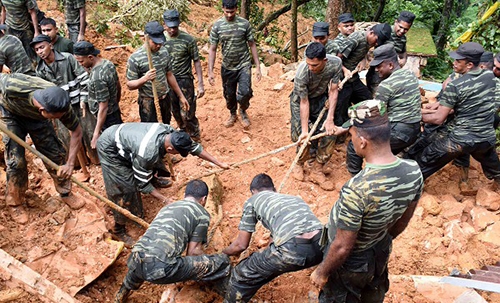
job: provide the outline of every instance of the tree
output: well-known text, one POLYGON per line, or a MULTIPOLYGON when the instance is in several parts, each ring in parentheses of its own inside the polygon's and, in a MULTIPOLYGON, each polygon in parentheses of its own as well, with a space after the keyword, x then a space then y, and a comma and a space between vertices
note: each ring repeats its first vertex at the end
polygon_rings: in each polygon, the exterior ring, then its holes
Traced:
POLYGON ((241 0, 241 9, 240 14, 244 19, 249 20, 250 14, 251 4, 251 0, 241 0))
POLYGON ((338 29, 338 16, 343 13, 345 12, 346 8, 345 4, 346 4, 344 0, 328 0, 328 4, 326 12, 326 22, 328 22, 330 26, 330 35, 332 38, 337 36, 339 32, 338 29))
POLYGON ((291 7, 292 13, 291 22, 292 20, 291 33, 291 60, 292 62, 296 62, 298 58, 298 52, 297 31, 297 0, 292 0, 291 7))
POLYGON ((453 11, 454 1, 455 0, 445 0, 445 1, 442 12, 436 39, 436 48, 439 50, 443 50, 445 46, 447 41, 447 37, 449 33, 450 22, 451 12, 453 11))
MULTIPOLYGON (((273 12, 267 16, 265 18, 256 28, 256 31, 261 31, 268 25, 273 21, 283 14, 291 10, 291 4, 288 4, 273 12)), ((297 0, 297 7, 298 7, 303 4, 310 2, 312 0, 297 0)))

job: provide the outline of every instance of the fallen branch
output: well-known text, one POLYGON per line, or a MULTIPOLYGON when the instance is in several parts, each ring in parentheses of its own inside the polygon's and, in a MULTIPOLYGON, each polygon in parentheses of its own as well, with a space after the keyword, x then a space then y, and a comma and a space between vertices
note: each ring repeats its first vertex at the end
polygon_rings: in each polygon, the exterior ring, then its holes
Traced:
POLYGON ((125 48, 128 46, 126 45, 111 45, 113 46, 108 46, 103 49, 106 50, 110 50, 120 48, 125 48))
MULTIPOLYGON (((256 31, 260 31, 264 29, 267 25, 276 19, 283 14, 291 10, 291 4, 288 4, 270 14, 265 18, 263 22, 262 22, 256 27, 256 31)), ((312 0, 298 0, 297 3, 297 7, 301 5, 311 1, 312 0)))

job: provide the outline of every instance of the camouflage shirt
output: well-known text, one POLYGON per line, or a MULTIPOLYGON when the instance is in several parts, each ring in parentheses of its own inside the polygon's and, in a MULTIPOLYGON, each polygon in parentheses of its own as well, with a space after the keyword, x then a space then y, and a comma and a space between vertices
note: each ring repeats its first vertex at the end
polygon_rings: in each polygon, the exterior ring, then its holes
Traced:
POLYGON ((418 122, 422 119, 421 112, 421 102, 418 78, 409 70, 400 68, 394 72, 386 79, 381 82, 375 94, 375 98, 385 102, 387 106, 389 121, 394 122, 413 123, 418 122))
POLYGON ((110 115, 114 113, 119 109, 118 100, 118 90, 117 86, 119 82, 118 74, 114 65, 110 60, 102 59, 101 63, 91 69, 89 76, 88 93, 89 91, 89 108, 92 114, 97 115, 99 108, 99 103, 104 102, 108 102, 108 108, 107 115, 110 115))
POLYGON ((343 56, 343 64, 346 68, 350 70, 354 70, 359 63, 365 58, 370 48, 369 44, 368 44, 365 31, 356 31, 345 39, 343 46, 340 48, 340 52, 343 56))
POLYGON ((364 169, 346 183, 341 190, 339 198, 332 208, 327 226, 329 242, 333 243, 338 229, 357 232, 357 238, 352 252, 357 253, 372 247, 386 236, 390 227, 402 216, 411 202, 419 199, 423 189, 423 178, 418 164, 414 161, 397 158, 394 163, 383 165, 375 165, 367 163, 364 169))
POLYGON ((337 56, 327 55, 327 61, 323 70, 318 73, 311 72, 306 62, 302 61, 299 65, 295 76, 293 93, 301 99, 308 98, 314 98, 327 93, 328 85, 331 81, 338 84, 342 71, 342 62, 337 56))
MULTIPOLYGON (((156 86, 158 94, 160 97, 168 93, 169 89, 166 76, 168 71, 172 70, 171 60, 168 51, 165 47, 161 47, 159 51, 152 53, 152 57, 153 65, 156 70, 156 86)), ((128 60, 126 76, 128 80, 136 80, 144 76, 149 69, 148 58, 144 45, 132 54, 128 60)), ((152 83, 153 82, 149 81, 139 88, 139 96, 149 98, 153 98, 152 83)))
MULTIPOLYGON (((118 155, 126 161, 130 162, 133 169, 137 187, 142 193, 149 194, 155 189, 150 182, 153 177, 154 169, 166 153, 164 145, 165 136, 175 131, 170 125, 155 123, 125 123, 115 126, 117 130, 113 133, 105 132, 115 137, 112 143, 116 146, 118 155)), ((201 145, 193 141, 189 152, 194 155, 199 155, 203 150, 201 145)))
POLYGON ((171 37, 167 34, 165 34, 167 40, 165 46, 170 54, 171 58, 172 71, 175 76, 188 76, 192 77, 192 61, 198 61, 199 59, 198 49, 196 39, 186 33, 180 30, 178 36, 174 37, 171 37))
MULTIPOLYGON (((36 106, 34 105, 32 100, 34 91, 47 88, 56 85, 40 78, 16 73, 18 74, 0 74, 0 105, 2 106, 11 113, 18 116, 41 121, 46 119, 41 114, 36 106)), ((78 119, 70 106, 67 112, 59 119, 70 131, 74 131, 79 125, 78 119)))
POLYGON ((189 242, 206 243, 208 227, 210 222, 210 215, 203 206, 196 202, 185 200, 181 200, 166 206, 161 209, 145 233, 133 247, 132 252, 143 252, 149 256, 153 256, 164 262, 168 263, 170 258, 180 257, 187 247, 189 242))
POLYGON ((330 50, 329 52, 327 47, 327 52, 328 54, 337 55, 344 46, 345 42, 348 37, 340 33, 336 36, 336 37, 332 42, 332 47, 331 45, 330 50))
POLYGON ((244 203, 242 217, 239 226, 239 230, 245 231, 251 233, 255 232, 255 226, 258 221, 261 221, 264 227, 270 230, 273 241, 277 247, 285 243, 296 236, 316 230, 322 229, 322 224, 312 212, 308 204, 298 197, 289 195, 282 194, 271 191, 262 191, 252 196, 244 203))
POLYGON ((11 71, 11 73, 26 73, 33 72, 31 61, 26 53, 21 41, 17 37, 10 35, 6 35, 0 38, 0 65, 6 65, 11 71))
POLYGON ((397 53, 400 54, 405 53, 406 51, 406 47, 407 39, 406 35, 404 35, 400 37, 396 35, 394 26, 392 26, 391 39, 397 53))
POLYGON ((88 97, 87 85, 88 81, 88 74, 85 70, 76 60, 73 55, 66 53, 60 53, 54 50, 55 58, 53 63, 49 65, 42 59, 38 58, 38 64, 36 70, 36 75, 41 78, 51 82, 68 92, 71 99, 71 104, 77 104, 81 101, 86 102, 88 97))
POLYGON ((64 52, 73 54, 73 41, 59 35, 57 35, 57 39, 56 41, 53 45, 53 49, 59 52, 64 52))
POLYGON ((461 77, 450 82, 444 91, 442 96, 439 100, 440 104, 454 110, 455 118, 448 123, 449 135, 450 139, 457 143, 470 144, 485 142, 495 143, 495 131, 493 127, 494 113, 497 109, 495 92, 496 88, 495 76, 491 71, 479 69, 468 72, 461 77))
POLYGON ((250 53, 247 42, 254 41, 251 25, 246 19, 236 16, 234 20, 230 22, 224 17, 222 17, 215 22, 211 30, 209 40, 211 45, 216 45, 221 41, 222 49, 222 66, 229 70, 239 70, 244 67, 251 65, 250 53))
POLYGON ((5 23, 12 29, 20 31, 30 30, 30 25, 31 15, 29 14, 29 10, 38 8, 35 0, 0 0, 0 6, 4 7, 6 11, 6 16, 5 23))
POLYGON ((65 16, 66 24, 79 24, 80 22, 80 10, 81 8, 85 8, 85 0, 66 0, 64 1, 65 5, 65 16))

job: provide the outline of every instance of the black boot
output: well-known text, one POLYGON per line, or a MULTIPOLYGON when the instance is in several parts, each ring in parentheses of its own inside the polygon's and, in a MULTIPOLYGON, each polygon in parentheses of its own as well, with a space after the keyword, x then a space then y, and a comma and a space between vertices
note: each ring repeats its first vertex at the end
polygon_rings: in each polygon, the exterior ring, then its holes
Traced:
POLYGON ((127 302, 128 297, 130 294, 130 290, 126 288, 124 284, 122 284, 114 299, 114 303, 123 303, 127 302))
POLYGON ((124 243, 127 248, 131 248, 135 243, 135 240, 129 236, 126 232, 125 225, 115 223, 114 229, 113 232, 113 236, 116 240, 124 242, 124 243))

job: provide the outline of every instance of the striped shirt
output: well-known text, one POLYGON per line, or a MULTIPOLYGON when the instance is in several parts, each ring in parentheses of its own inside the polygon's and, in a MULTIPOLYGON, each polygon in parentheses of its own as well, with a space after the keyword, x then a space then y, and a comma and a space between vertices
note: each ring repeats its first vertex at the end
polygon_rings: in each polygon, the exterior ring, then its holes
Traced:
POLYGON ((342 72, 342 62, 337 56, 327 55, 327 61, 323 70, 317 74, 310 71, 306 61, 302 61, 299 65, 297 69, 294 81, 294 86, 293 93, 301 99, 307 98, 311 99, 327 93, 328 85, 332 80, 334 83, 338 83, 342 72))
POLYGON ((211 45, 216 45, 220 42, 222 46, 222 65, 225 69, 232 70, 239 70, 252 64, 251 61, 248 43, 254 41, 251 24, 245 19, 237 15, 233 21, 229 21, 223 16, 215 22, 211 30, 209 41, 211 45))
POLYGON ((196 202, 185 200, 181 200, 166 206, 161 209, 145 233, 133 247, 132 252, 143 252, 150 256, 153 256, 164 262, 168 263, 171 258, 180 257, 185 250, 189 242, 206 243, 207 239, 207 233, 210 220, 210 215, 203 206, 196 202))
POLYGON ((20 31, 26 30, 30 30, 30 25, 31 15, 29 14, 29 10, 38 8, 35 0, 0 0, 0 6, 4 7, 6 11, 5 24, 9 26, 9 28, 20 31))
POLYGON ((66 0, 64 1, 65 13, 65 18, 66 24, 79 24, 80 22, 80 10, 81 8, 85 8, 85 0, 66 0))
MULTIPOLYGON (((342 53, 343 57, 342 61, 344 66, 351 71, 355 69, 360 62, 365 58, 370 48, 368 44, 366 36, 368 32, 362 31, 357 31, 346 37, 344 45, 340 48, 340 53, 342 53)), ((352 78, 360 77, 356 75, 352 78)))
POLYGON ((362 171, 352 178, 343 186, 339 198, 332 208, 327 226, 330 244, 334 241, 337 229, 357 232, 357 238, 352 253, 360 252, 372 247, 386 236, 390 227, 401 217, 411 203, 419 200, 423 189, 423 178, 418 164, 414 161, 397 158, 395 162, 387 165, 375 165, 368 163, 362 171))
POLYGON ((407 40, 406 35, 400 36, 402 37, 397 36, 395 30, 394 25, 390 28, 392 29, 391 34, 391 40, 394 46, 397 53, 400 54, 404 53, 406 52, 406 48, 407 40))
POLYGON ((101 63, 91 69, 89 76, 89 82, 88 86, 89 96, 89 108, 92 114, 97 115, 99 108, 99 103, 108 102, 108 108, 107 115, 110 115, 119 110, 118 99, 118 89, 117 87, 119 83, 118 75, 115 67, 113 63, 106 59, 102 59, 101 63))
POLYGON ((255 232, 255 226, 259 220, 264 227, 270 230, 273 241, 277 247, 285 243, 289 240, 299 235, 321 229, 322 225, 313 213, 307 203, 298 197, 289 195, 282 194, 271 191, 262 191, 249 198, 243 205, 243 212, 239 227, 240 230, 252 233, 255 232))
POLYGON ((188 76, 192 77, 192 61, 198 61, 199 57, 198 48, 196 43, 196 39, 186 33, 180 30, 178 36, 174 37, 170 37, 167 32, 165 35, 167 40, 165 45, 171 58, 172 71, 175 76, 188 76))
POLYGON ((5 35, 0 38, 0 65, 5 65, 10 68, 11 73, 22 73, 24 74, 33 72, 31 61, 28 56, 23 46, 21 41, 16 37, 11 35, 5 35))

